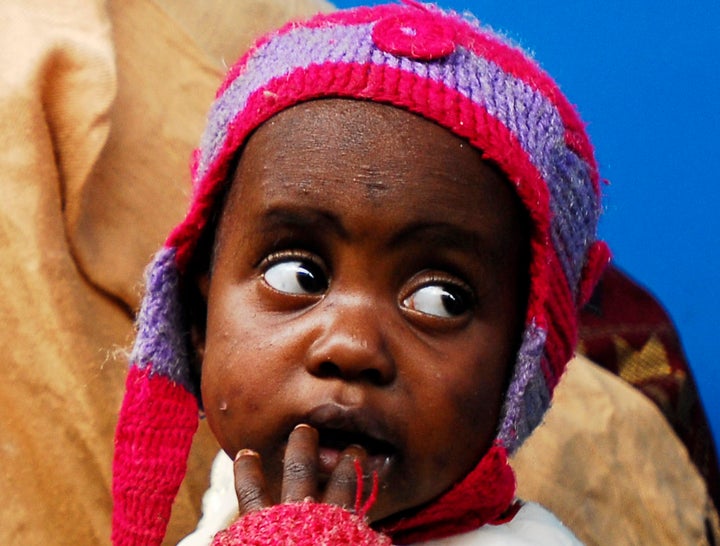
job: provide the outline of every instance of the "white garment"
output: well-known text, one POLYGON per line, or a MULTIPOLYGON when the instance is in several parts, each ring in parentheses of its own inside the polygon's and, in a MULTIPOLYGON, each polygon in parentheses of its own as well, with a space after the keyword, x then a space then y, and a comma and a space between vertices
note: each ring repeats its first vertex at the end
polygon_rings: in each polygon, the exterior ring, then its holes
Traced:
POLYGON ((546 545, 561 546, 583 546, 569 529, 564 526, 553 514, 539 504, 532 502, 526 502, 511 521, 500 525, 485 525, 475 530, 465 533, 423 543, 426 546, 530 546, 535 545, 542 546, 546 545))
MULTIPOLYGON (((529 546, 533 545, 574 546, 582 546, 581 542, 550 512, 538 504, 530 502, 524 504, 510 522, 499 525, 486 525, 470 532, 423 543, 426 546, 529 546)), ((215 534, 224 529, 237 517, 237 501, 235 497, 232 460, 221 451, 215 458, 211 472, 210 487, 203 496, 202 509, 203 515, 195 531, 180 542, 177 546, 209 546, 215 534)))

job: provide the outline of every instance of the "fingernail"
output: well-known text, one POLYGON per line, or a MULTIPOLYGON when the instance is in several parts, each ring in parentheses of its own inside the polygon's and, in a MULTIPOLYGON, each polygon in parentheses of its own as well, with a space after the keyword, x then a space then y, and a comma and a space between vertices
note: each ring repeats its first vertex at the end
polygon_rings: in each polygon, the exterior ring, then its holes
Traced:
POLYGON ((295 430, 297 430, 303 428, 313 430, 315 429, 311 426, 305 423, 301 423, 297 425, 296 425, 294 429, 295 430))
POLYGON ((355 444, 351 444, 346 447, 341 453, 343 458, 347 458, 355 460, 363 459, 364 460, 367 455, 367 453, 363 447, 359 445, 355 444))
POLYGON ((248 449, 242 449, 237 452, 237 453, 234 460, 237 461, 242 457, 246 456, 255 457, 255 458, 259 459, 259 454, 256 452, 252 450, 248 449))

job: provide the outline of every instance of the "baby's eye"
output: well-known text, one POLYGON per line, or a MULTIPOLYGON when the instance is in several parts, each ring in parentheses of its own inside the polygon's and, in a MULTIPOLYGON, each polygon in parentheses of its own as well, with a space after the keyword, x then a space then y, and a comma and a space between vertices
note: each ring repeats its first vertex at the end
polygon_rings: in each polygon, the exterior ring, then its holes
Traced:
POLYGON ((297 295, 315 295, 323 293, 328 287, 328 279, 323 269, 317 264, 309 260, 294 259, 288 258, 283 261, 279 261, 267 267, 263 275, 265 282, 274 289, 285 293, 297 295))
POLYGON ((460 316, 469 311, 472 305, 472 296, 467 290, 461 287, 447 284, 431 284, 420 287, 403 300, 403 305, 409 309, 433 316, 444 318, 451 318, 460 316))

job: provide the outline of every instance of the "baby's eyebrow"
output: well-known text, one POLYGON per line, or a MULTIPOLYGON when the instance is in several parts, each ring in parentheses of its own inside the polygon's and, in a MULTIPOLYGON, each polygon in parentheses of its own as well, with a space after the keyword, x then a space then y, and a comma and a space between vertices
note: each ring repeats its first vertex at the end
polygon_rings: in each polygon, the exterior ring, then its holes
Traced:
POLYGON ((335 232, 339 236, 344 239, 348 239, 349 235, 342 222, 337 216, 328 211, 320 209, 311 209, 303 208, 302 210, 286 207, 275 207, 267 209, 261 219, 261 229, 265 230, 301 228, 302 229, 311 228, 318 228, 335 232))
POLYGON ((388 243, 389 248, 410 244, 420 244, 436 247, 440 246, 450 249, 466 252, 478 253, 492 250, 491 245, 483 244, 478 233, 455 225, 442 222, 419 222, 408 225, 395 234, 388 243))

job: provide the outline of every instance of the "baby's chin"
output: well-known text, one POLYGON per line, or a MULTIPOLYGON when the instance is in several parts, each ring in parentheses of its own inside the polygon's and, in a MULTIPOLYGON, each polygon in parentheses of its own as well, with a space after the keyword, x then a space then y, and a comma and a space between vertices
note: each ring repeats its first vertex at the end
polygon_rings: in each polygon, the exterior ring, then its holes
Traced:
POLYGON ((369 490, 363 494, 363 502, 367 503, 365 508, 368 521, 376 528, 382 528, 403 517, 413 514, 441 495, 442 491, 432 491, 413 488, 411 492, 388 484, 379 483, 376 497, 372 501, 369 490))
POLYGON ((412 514, 425 505, 429 501, 421 502, 406 498, 404 499, 393 499, 383 495, 380 490, 376 499, 370 505, 365 515, 368 521, 374 528, 379 529, 390 526, 395 522, 403 517, 412 514))

